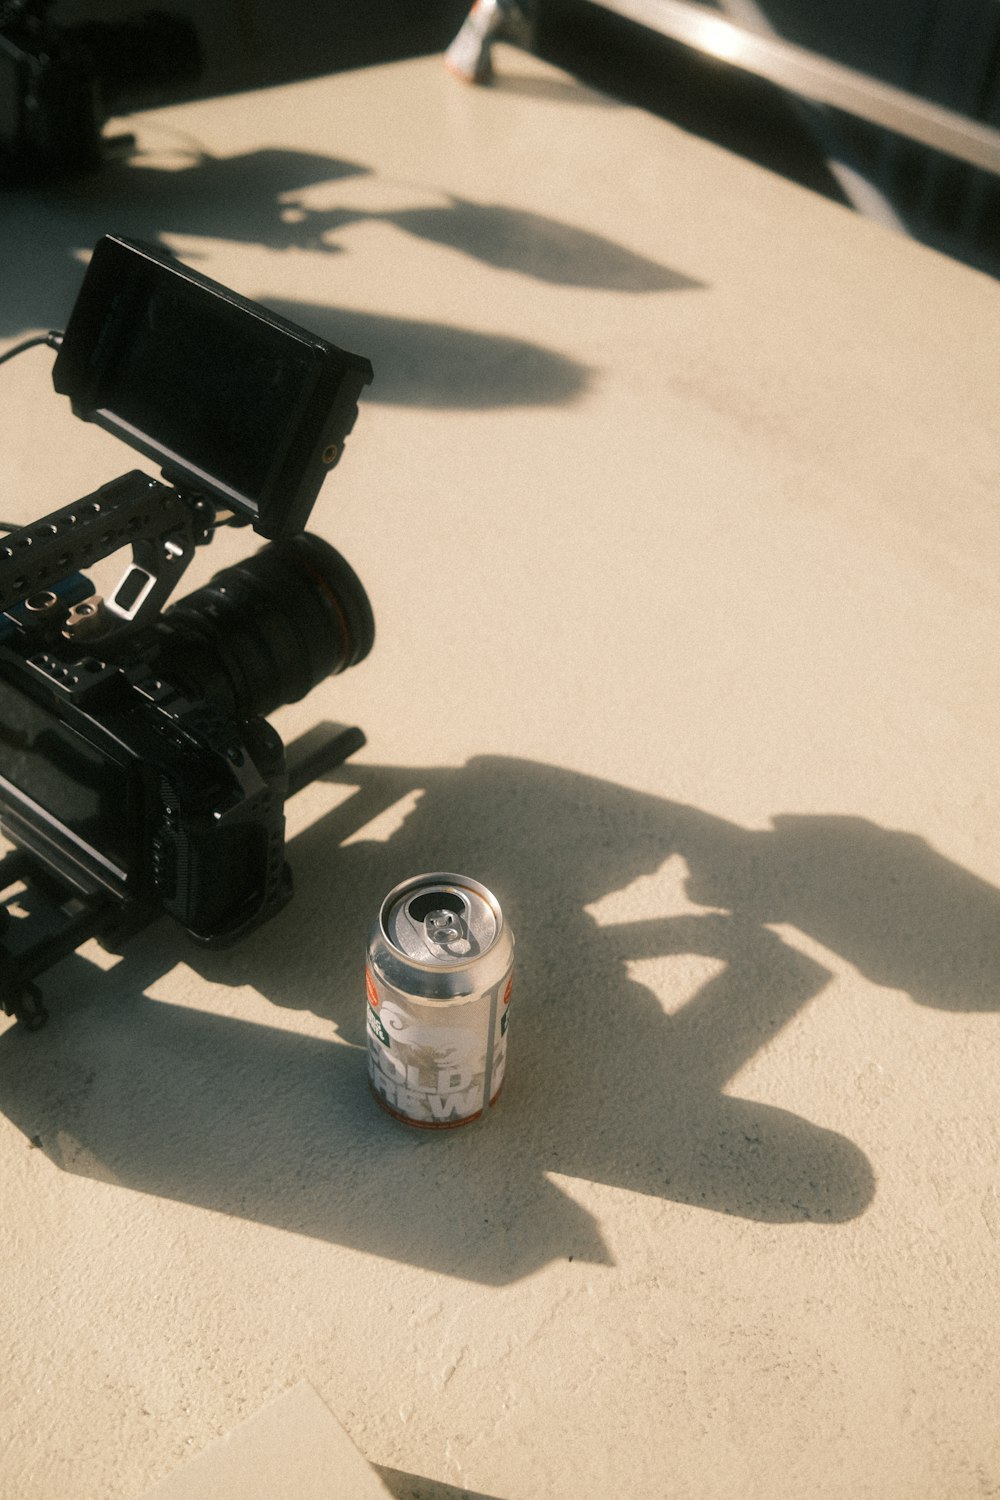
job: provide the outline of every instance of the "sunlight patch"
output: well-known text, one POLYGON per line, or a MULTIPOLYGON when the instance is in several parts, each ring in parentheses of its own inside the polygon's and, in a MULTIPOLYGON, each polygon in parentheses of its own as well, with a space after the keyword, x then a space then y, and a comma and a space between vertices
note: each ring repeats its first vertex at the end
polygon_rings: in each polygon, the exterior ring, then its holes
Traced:
POLYGON ((395 836, 415 809, 420 799, 424 794, 424 789, 418 788, 411 791, 382 811, 374 818, 344 840, 341 847, 348 847, 359 842, 387 842, 395 836))
POLYGON ((669 856, 655 873, 638 877, 623 888, 610 892, 584 909, 600 927, 671 917, 702 914, 719 909, 697 905, 688 898, 685 887, 691 871, 683 855, 676 853, 669 856))
POLYGON ((640 985, 655 997, 665 1015, 676 1015, 714 979, 729 967, 725 960, 698 954, 669 954, 661 956, 627 961, 625 967, 630 980, 640 985))
POLYGON ((321 778, 311 783, 299 794, 288 799, 285 804, 286 834, 286 844, 351 799, 359 790, 358 786, 338 781, 329 781, 321 778))

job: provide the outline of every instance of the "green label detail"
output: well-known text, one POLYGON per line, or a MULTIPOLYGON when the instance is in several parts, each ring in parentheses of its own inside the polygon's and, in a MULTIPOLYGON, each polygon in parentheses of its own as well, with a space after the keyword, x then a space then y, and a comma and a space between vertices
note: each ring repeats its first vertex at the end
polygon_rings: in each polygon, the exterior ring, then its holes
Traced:
POLYGON ((385 1028, 375 1010, 369 1004, 368 1009, 368 1022, 369 1026, 375 1033, 381 1042, 386 1046, 390 1046, 390 1041, 389 1036, 385 1028))

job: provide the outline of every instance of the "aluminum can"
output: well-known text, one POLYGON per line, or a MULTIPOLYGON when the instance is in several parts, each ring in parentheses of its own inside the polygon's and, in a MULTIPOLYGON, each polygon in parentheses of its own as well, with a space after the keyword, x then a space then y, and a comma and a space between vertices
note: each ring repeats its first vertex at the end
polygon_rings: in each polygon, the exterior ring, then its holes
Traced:
POLYGON ((373 1095, 389 1113, 410 1124, 426 1128, 445 1128, 466 1124, 482 1116, 499 1097, 505 1070, 514 945, 513 935, 495 896, 476 880, 449 872, 418 875, 396 886, 383 901, 368 942, 366 967, 368 1075, 373 1095))

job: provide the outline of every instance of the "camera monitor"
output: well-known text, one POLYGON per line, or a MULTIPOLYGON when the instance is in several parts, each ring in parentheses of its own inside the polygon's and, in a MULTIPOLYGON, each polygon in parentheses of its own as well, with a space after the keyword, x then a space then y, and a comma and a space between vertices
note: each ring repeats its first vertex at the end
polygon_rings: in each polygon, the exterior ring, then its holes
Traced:
POLYGON ((251 521, 256 531, 271 539, 303 530, 324 477, 337 461, 356 417, 359 392, 373 378, 370 361, 341 349, 184 266, 158 248, 106 235, 94 251, 52 371, 55 389, 70 398, 75 415, 101 425, 131 447, 157 461, 170 482, 204 494, 251 521))

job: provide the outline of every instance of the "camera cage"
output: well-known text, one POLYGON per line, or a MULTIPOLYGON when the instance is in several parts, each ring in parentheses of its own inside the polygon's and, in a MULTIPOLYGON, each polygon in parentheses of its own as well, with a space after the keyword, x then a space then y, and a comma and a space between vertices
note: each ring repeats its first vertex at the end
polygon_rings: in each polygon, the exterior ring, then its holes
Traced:
MULTIPOLYGON (((107 235, 97 246, 59 348, 52 381, 81 419, 95 422, 162 465, 165 484, 136 469, 0 540, 0 672, 15 639, 29 643, 16 663, 60 701, 59 721, 99 724, 104 680, 121 675, 113 660, 133 630, 156 619, 198 546, 210 542, 218 523, 247 523, 273 541, 300 535, 324 477, 337 461, 356 418, 359 392, 373 377, 370 362, 326 342, 182 265, 156 248, 107 235), (98 600, 81 570, 130 545, 133 559, 110 598, 98 600), (209 401, 210 421, 196 411, 180 379, 195 336, 202 353, 196 387, 209 401), (233 457, 233 448, 250 435, 254 451, 233 457), (234 362, 241 362, 241 380, 230 379, 234 362)), ((47 1015, 35 980, 92 936, 114 949, 170 905, 148 895, 137 900, 126 882, 105 878, 98 858, 80 858, 58 817, 19 794, 0 767, 0 825, 14 846, 0 861, 0 1008, 34 1029, 47 1015), (21 918, 10 918, 4 896, 20 885, 21 918)), ((329 723, 286 749, 264 718, 228 724, 209 708, 137 682, 135 689, 166 722, 166 734, 233 778, 230 824, 260 820, 268 851, 258 890, 226 932, 190 935, 210 945, 235 941, 281 908, 292 892, 284 857, 283 801, 365 744, 361 729, 329 723)))

